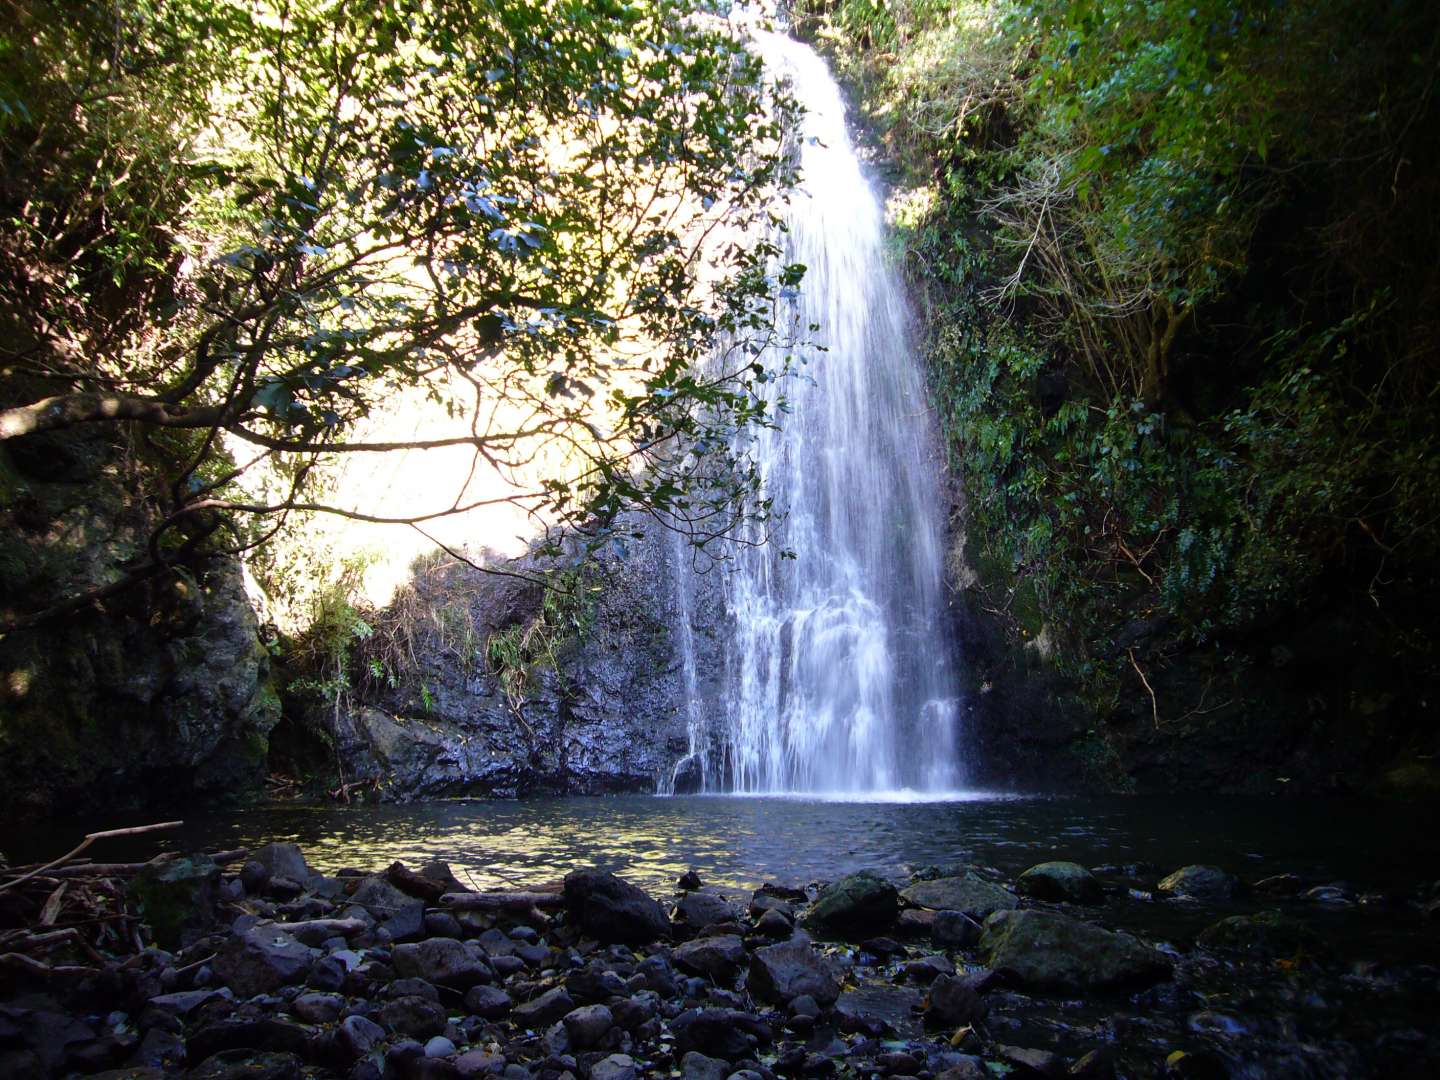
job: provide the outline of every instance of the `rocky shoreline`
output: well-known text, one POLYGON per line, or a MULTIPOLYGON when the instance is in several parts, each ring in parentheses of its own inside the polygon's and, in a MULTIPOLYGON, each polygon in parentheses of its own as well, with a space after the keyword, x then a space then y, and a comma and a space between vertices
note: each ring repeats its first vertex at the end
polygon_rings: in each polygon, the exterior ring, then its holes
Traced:
POLYGON ((97 1076, 115 1080, 337 1077, 352 1080, 629 1080, 646 1075, 701 1080, 862 1077, 974 1080, 993 1077, 1423 1076, 1440 1074, 1440 1051, 1434 1031, 1440 972, 1423 962, 1368 966, 1336 958, 1307 915, 1366 900, 1433 936, 1437 911, 1433 887, 1409 897, 1358 897, 1343 884, 1309 886, 1288 877, 1244 884, 1217 867, 1182 867, 1141 895, 1157 904, 1210 905, 1215 919, 1187 949, 1106 927, 1122 868, 1098 875, 1068 861, 1039 864, 1009 883, 983 868, 924 869, 902 887, 866 871, 823 885, 767 884, 752 892, 708 888, 692 870, 666 904, 612 874, 582 868, 547 886, 486 893, 466 888, 444 864, 318 874, 294 844, 272 844, 252 852, 160 857, 140 866, 50 868, 1 893, 0 973, 0 1076, 97 1076), (59 914, 81 894, 95 915, 79 930, 59 914), (1231 909, 1242 891, 1275 907, 1231 909))

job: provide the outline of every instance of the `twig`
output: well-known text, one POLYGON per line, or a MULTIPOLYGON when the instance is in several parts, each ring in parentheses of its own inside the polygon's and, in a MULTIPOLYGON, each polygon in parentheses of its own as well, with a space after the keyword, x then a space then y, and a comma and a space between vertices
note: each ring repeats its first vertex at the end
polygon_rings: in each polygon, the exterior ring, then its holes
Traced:
POLYGON ((81 853, 97 840, 125 836, 138 835, 182 826, 182 821, 168 822, 116 830, 110 830, 87 834, 79 845, 67 854, 42 866, 35 870, 0 885, 0 893, 44 872, 45 871, 62 865, 81 853))
POLYGON ((1155 728, 1159 730, 1160 724, 1158 717, 1158 704, 1155 692, 1135 658, 1134 648, 1130 648, 1128 653, 1131 664, 1142 682, 1150 697, 1152 705, 1152 718, 1155 728))

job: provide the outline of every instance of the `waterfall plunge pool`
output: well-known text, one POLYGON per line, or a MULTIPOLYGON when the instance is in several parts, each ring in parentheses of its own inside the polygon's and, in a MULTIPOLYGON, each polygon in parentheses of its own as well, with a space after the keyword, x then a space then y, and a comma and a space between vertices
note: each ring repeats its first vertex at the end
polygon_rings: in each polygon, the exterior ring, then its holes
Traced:
MULTIPOLYGON (((613 870, 661 897, 671 895, 677 875, 694 867, 708 884, 739 891, 770 881, 801 885, 869 867, 901 883, 920 867, 974 864, 992 868, 1008 881, 1041 860, 1067 859, 1105 870, 1118 923, 1181 938, 1216 918, 1213 908, 1134 899, 1127 890, 1150 890, 1162 875, 1189 863, 1213 863, 1249 881, 1283 873, 1297 874, 1309 885, 1344 881, 1357 894, 1408 896, 1440 877, 1440 807, 1341 800, 1226 796, 1144 797, 1014 797, 959 794, 945 801, 907 801, 899 795, 889 800, 818 799, 813 796, 536 797, 519 800, 446 800, 400 805, 280 805, 187 815, 182 829, 129 842, 109 841, 88 853, 99 860, 146 858, 157 849, 214 850, 292 840, 319 870, 382 868, 397 859, 413 866, 434 859, 447 861, 460 879, 481 888, 546 882, 584 865, 613 870)), ((157 820, 151 817, 47 823, 3 842, 12 863, 50 857, 70 848, 85 831, 157 820)), ((1357 906, 1333 913, 1346 938, 1379 919, 1357 906)))

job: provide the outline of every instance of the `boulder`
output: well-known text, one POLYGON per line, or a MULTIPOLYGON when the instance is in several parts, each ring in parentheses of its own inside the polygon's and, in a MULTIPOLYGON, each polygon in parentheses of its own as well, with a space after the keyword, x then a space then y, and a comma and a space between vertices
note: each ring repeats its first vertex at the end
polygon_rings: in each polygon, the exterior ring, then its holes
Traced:
POLYGON ((834 1010, 836 1020, 843 1031, 854 1032, 877 1038, 888 1035, 905 1035, 914 1025, 914 1013, 921 1003, 920 995, 914 989, 877 984, 864 986, 841 994, 835 1003, 834 1010))
POLYGON ((944 947, 968 947, 978 943, 981 933, 981 925, 961 911, 936 911, 931 930, 931 937, 935 944, 944 947))
POLYGON ((403 893, 382 876, 372 876, 363 879, 351 897, 351 903, 364 909, 398 942, 410 941, 423 933, 424 902, 403 893))
POLYGON ((319 953, 272 926, 259 925, 228 937, 212 962, 212 968, 216 975, 240 997, 245 998, 274 991, 282 986, 303 983, 319 953))
POLYGON ((588 1050, 596 1047, 615 1025, 614 1017, 610 1009, 603 1005, 588 1005, 572 1010, 563 1017, 563 1024, 572 1047, 577 1050, 588 1050))
POLYGON ((673 952, 674 963, 682 970, 708 978, 719 984, 732 985, 746 963, 747 955, 740 937, 732 935, 720 935, 695 939, 676 948, 673 952))
POLYGON ((1210 901, 1222 901, 1231 899, 1236 890, 1238 880, 1218 867, 1207 865, 1188 865, 1172 873, 1160 881, 1156 891, 1164 896, 1210 901))
POLYGON ((983 921, 996 911, 1013 910, 1018 906, 1018 899, 1007 890, 969 872, 957 876, 917 882, 904 889, 900 895, 912 905, 937 911, 959 911, 978 921, 983 921))
POLYGON ((497 1020, 508 1014, 513 1007, 513 1000, 507 992, 497 987, 481 985, 472 987, 464 996, 464 1005, 469 1012, 486 1020, 497 1020))
POLYGON ((1070 992, 1148 986, 1170 977, 1172 963, 1160 953, 1129 936, 1114 933, 1052 911, 998 911, 984 922, 981 943, 989 966, 1011 983, 1028 990, 1070 992))
POLYGON ((293 1053, 267 1052, 251 1049, 238 1049, 217 1054, 206 1059, 187 1075, 194 1080, 301 1080, 302 1061, 293 1053))
POLYGON ((126 893, 127 899, 153 930, 155 942, 163 948, 177 950, 193 943, 213 925, 215 905, 219 897, 220 869, 208 856, 202 854, 182 857, 148 865, 130 881, 126 893))
POLYGON ((829 885, 818 896, 805 918, 806 925, 831 933, 863 932, 867 937, 887 928, 895 921, 899 910, 898 893, 892 884, 873 872, 867 870, 848 875, 829 885))
POLYGON ((1101 903, 1105 894, 1098 879, 1086 868, 1074 862, 1062 861, 1048 861, 1029 868, 1016 880, 1016 891, 1023 895, 1046 901, 1091 904, 1101 903))
MULTIPOLYGON (((264 879, 267 883, 271 878, 280 877, 303 883, 314 873, 307 863, 300 848, 292 843, 271 843, 251 853, 249 862, 257 863, 265 871, 264 879)), ((246 888, 250 888, 248 880, 246 888)))
POLYGON ((391 962, 397 974, 403 977, 419 978, 436 985, 463 990, 475 985, 492 981, 492 973, 479 948, 451 938, 439 937, 415 943, 397 945, 392 952, 391 962))
POLYGON ((683 1013, 673 1021, 671 1026, 677 1040, 677 1048, 683 1053, 694 1049, 705 1055, 732 1061, 749 1056, 764 1034, 768 1042, 769 1032, 755 1015, 731 1009, 700 1009, 683 1013))
POLYGON ((740 915, 738 907, 722 897, 702 892, 690 892, 678 902, 676 909, 677 916, 693 929, 701 929, 717 923, 734 922, 738 920, 740 915))
POLYGON ((809 943, 797 939, 758 949, 752 955, 749 971, 748 985, 751 993, 763 1000, 782 1005, 799 996, 808 995, 824 1005, 834 1004, 839 995, 839 986, 826 961, 809 943))
POLYGON ((933 982, 926 997, 925 1006, 925 1025, 932 1028, 952 1028, 971 1025, 984 1020, 989 1009, 967 979, 951 975, 940 975, 933 982))
POLYGON ((624 1054, 612 1054, 593 1064, 590 1070, 590 1080, 639 1080, 640 1070, 633 1058, 624 1054))
POLYGON ((793 928, 792 922, 778 909, 765 910, 755 922, 754 928, 757 933, 772 938, 787 938, 791 935, 793 928))
POLYGON ((439 1004, 424 997, 412 995, 397 998, 386 1003, 380 1010, 380 1022, 393 1032, 417 1039, 429 1039, 444 1032, 447 1022, 446 1010, 439 1004))
POLYGON ((499 1074, 503 1072, 507 1064, 503 1056, 485 1050, 475 1049, 458 1056, 454 1063, 463 1080, 473 1080, 473 1078, 499 1074))
POLYGON ((728 1062, 699 1053, 695 1051, 690 1051, 684 1055, 681 1061, 682 1080, 725 1080, 731 1070, 728 1062))
POLYGON ((564 988, 556 987, 534 999, 513 1008, 511 1015, 516 1024, 524 1028, 540 1029, 558 1021, 575 1008, 575 1002, 564 988))
POLYGON ((593 870, 572 871, 564 880, 564 894, 568 915, 587 933, 603 942, 636 945, 647 944, 668 935, 670 923, 661 905, 642 890, 611 874, 593 870))
POLYGON ((1066 1075, 1067 1071, 1064 1061, 1053 1052, 1031 1048, 996 1044, 991 1051, 994 1057, 1011 1069, 1009 1074, 1018 1078, 1048 1078, 1059 1080, 1066 1075))

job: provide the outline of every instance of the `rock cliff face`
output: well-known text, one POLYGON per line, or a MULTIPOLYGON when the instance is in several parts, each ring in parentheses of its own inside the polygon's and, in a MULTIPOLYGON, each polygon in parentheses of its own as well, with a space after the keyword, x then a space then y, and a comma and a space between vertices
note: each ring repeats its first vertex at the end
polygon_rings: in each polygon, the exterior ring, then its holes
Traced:
MULTIPOLYGON (((214 558, 189 574, 159 580, 64 618, 0 637, 0 820, 129 808, 251 791, 263 780, 269 731, 279 718, 279 703, 269 683, 269 656, 261 644, 238 562, 214 558)), ((145 519, 126 487, 118 453, 102 440, 72 439, 36 441, 0 459, 0 529, 6 535, 0 565, 0 608, 33 611, 63 597, 117 579, 143 542, 145 519)))
POLYGON ((385 679, 365 682, 339 704, 296 710, 276 734, 275 764, 296 773, 337 777, 357 797, 403 800, 456 796, 654 792, 687 748, 682 665, 670 629, 673 615, 668 565, 658 550, 644 544, 626 559, 603 559, 584 634, 563 636, 553 661, 534 664, 522 690, 507 692, 500 666, 485 652, 492 635, 526 627, 543 612, 541 588, 512 578, 487 575, 453 562, 416 575, 407 603, 427 614, 408 629, 410 663, 392 687, 385 679))

